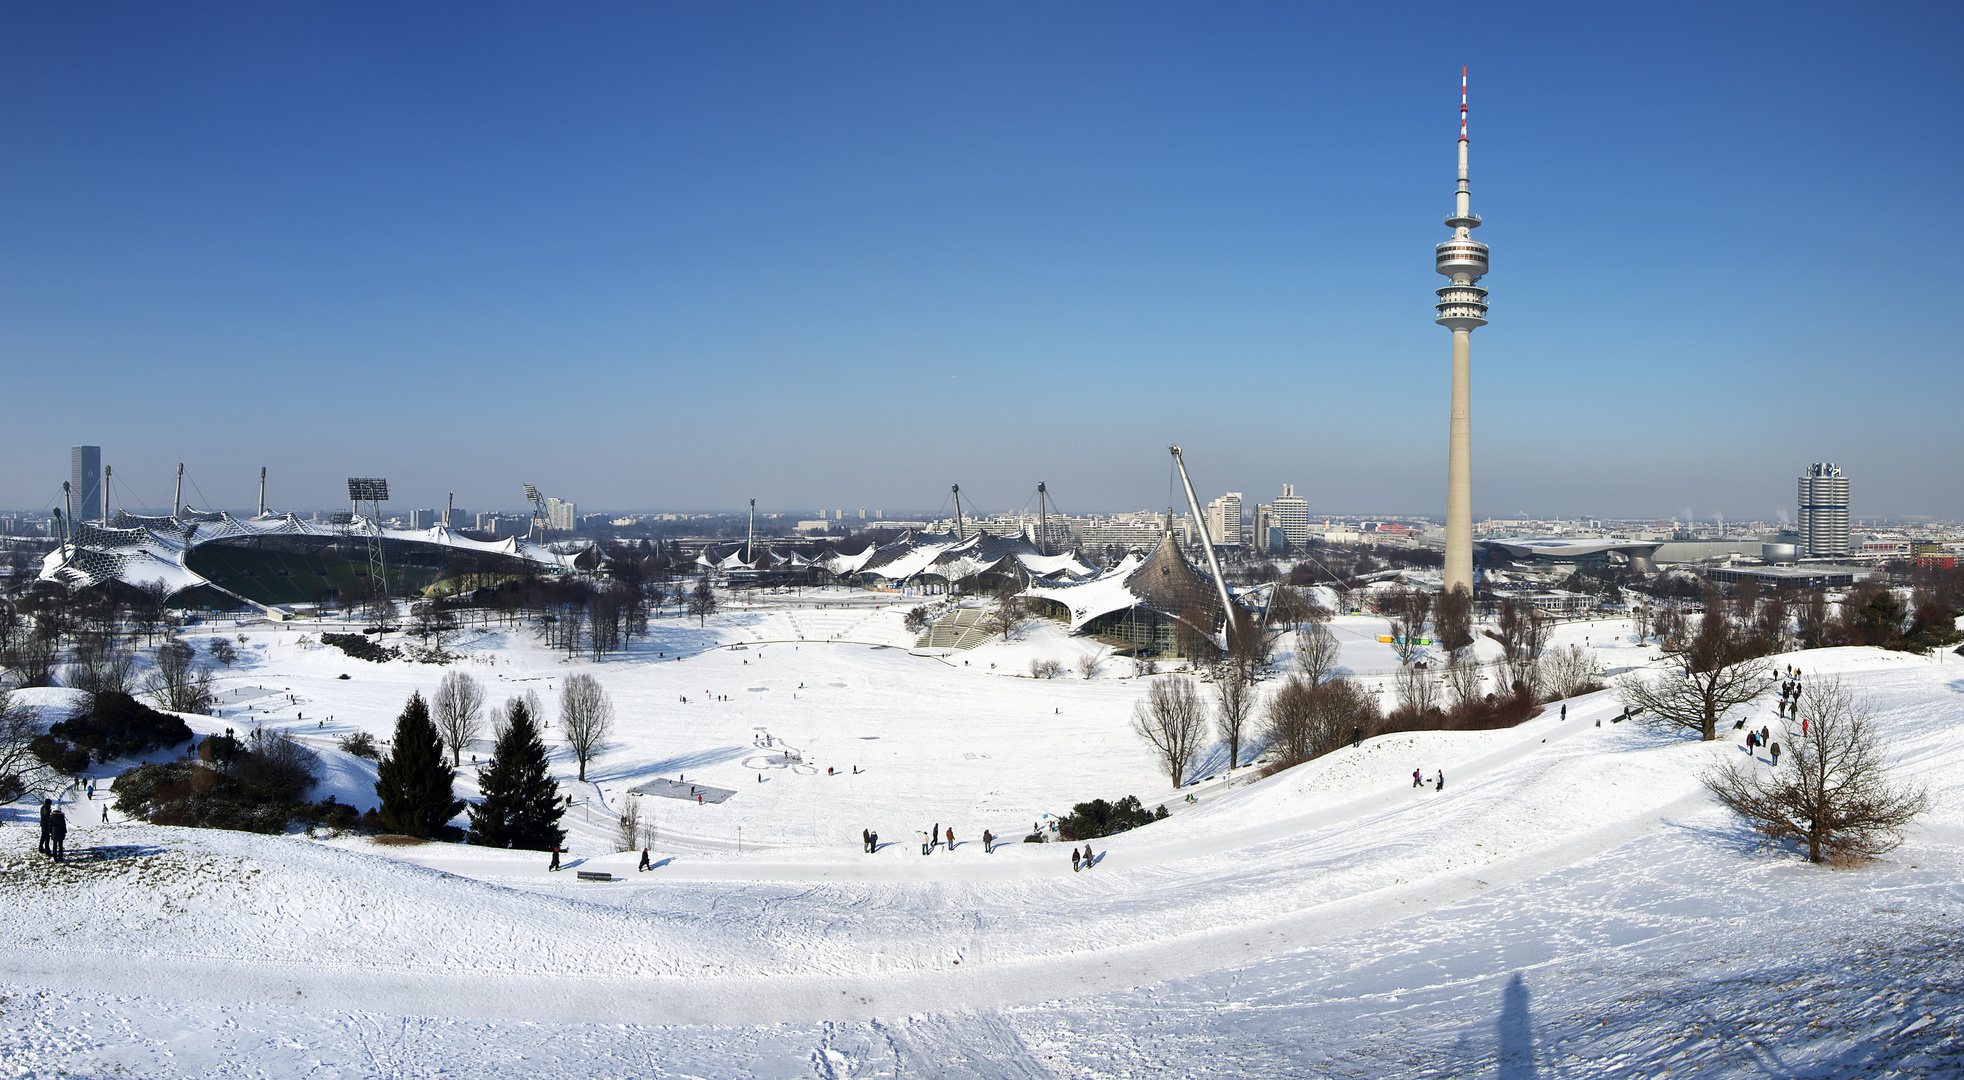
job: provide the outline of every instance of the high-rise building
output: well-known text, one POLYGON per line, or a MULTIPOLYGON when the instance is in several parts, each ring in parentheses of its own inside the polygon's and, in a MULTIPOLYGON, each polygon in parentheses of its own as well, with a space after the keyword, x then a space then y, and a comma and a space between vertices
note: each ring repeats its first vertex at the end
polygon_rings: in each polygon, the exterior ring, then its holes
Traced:
POLYGON ((1287 544, 1280 527, 1276 523, 1273 507, 1268 504, 1256 504, 1253 515, 1253 539, 1255 550, 1262 552, 1269 552, 1286 548, 1287 544))
POLYGON ((1216 546, 1240 545, 1241 540, 1242 492, 1230 492, 1210 502, 1206 512, 1208 536, 1216 546))
POLYGON ((438 518, 438 511, 432 508, 411 510, 407 514, 407 527, 413 530, 425 530, 434 526, 438 518))
POLYGON ((1832 462, 1811 464, 1799 480, 1799 548, 1809 557, 1830 557, 1847 555, 1851 553, 1850 482, 1840 467, 1832 462))
POLYGON ((1449 278, 1450 285, 1437 289, 1436 322, 1453 332, 1453 355, 1446 530, 1443 576, 1445 589, 1473 588, 1472 560, 1470 414, 1470 333, 1487 322, 1486 290, 1476 284, 1489 270, 1488 246, 1471 239, 1471 229, 1482 223, 1470 210, 1468 158, 1466 71, 1463 67, 1458 150, 1458 176, 1455 213, 1444 220, 1454 231, 1453 238, 1435 246, 1435 270, 1449 278))
POLYGON ((103 500, 101 450, 99 446, 80 445, 71 447, 71 473, 70 486, 72 513, 76 521, 103 520, 103 500))
POLYGON ((1307 547, 1310 539, 1310 526, 1306 500, 1296 496, 1293 484, 1284 484, 1282 495, 1275 499, 1272 505, 1274 524, 1282 530, 1288 546, 1293 547, 1307 547))
POLYGON ((546 501, 547 527, 554 532, 574 532, 578 526, 578 519, 576 503, 549 497, 546 501))

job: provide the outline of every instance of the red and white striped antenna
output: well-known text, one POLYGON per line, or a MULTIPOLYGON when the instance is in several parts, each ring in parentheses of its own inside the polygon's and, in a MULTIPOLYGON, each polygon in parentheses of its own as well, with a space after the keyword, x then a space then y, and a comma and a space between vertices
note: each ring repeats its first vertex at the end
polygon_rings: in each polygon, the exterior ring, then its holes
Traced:
POLYGON ((1465 142, 1467 138, 1467 114, 1468 110, 1467 99, 1467 68, 1463 66, 1462 71, 1462 88, 1460 141, 1465 142))

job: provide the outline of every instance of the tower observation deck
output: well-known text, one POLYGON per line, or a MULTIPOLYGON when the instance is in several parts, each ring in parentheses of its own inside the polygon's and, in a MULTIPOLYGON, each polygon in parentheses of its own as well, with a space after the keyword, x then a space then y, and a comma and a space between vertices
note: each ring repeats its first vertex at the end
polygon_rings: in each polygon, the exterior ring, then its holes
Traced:
POLYGON ((1487 290, 1476 284, 1489 270, 1488 246, 1472 239, 1472 230, 1482 222, 1471 210, 1468 173, 1467 74, 1463 67, 1455 212, 1444 221, 1455 232, 1452 238, 1436 245, 1435 270, 1449 279, 1449 284, 1437 290, 1436 322, 1453 332, 1453 361, 1445 554, 1443 570, 1444 588, 1472 590, 1473 584, 1470 488, 1470 333, 1487 322, 1487 290))
POLYGON ((1458 147, 1458 174, 1455 212, 1443 222, 1455 231, 1453 238, 1436 245, 1435 270, 1448 278, 1451 284, 1436 290, 1438 297, 1436 322, 1455 331, 1470 331, 1486 324, 1486 290, 1476 284, 1489 270, 1489 250, 1486 244, 1472 239, 1471 230, 1481 225, 1481 217, 1471 212, 1468 161, 1466 73, 1463 68, 1458 147))

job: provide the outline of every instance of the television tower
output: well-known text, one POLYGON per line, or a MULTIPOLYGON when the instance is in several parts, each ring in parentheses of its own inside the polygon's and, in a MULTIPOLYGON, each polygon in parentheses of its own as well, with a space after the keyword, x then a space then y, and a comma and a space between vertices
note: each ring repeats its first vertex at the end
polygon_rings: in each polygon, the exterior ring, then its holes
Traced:
POLYGON ((1436 272, 1449 277, 1450 284, 1437 290, 1437 323, 1453 331, 1453 355, 1444 587, 1448 590, 1463 587, 1471 592, 1473 585, 1471 512, 1470 387, 1470 333, 1487 322, 1486 290, 1476 284, 1488 271, 1488 247, 1471 238, 1471 230, 1481 225, 1481 219, 1471 212, 1468 176, 1467 77, 1463 67, 1458 148, 1458 178, 1455 213, 1444 220, 1454 231, 1453 238, 1436 246, 1436 272))

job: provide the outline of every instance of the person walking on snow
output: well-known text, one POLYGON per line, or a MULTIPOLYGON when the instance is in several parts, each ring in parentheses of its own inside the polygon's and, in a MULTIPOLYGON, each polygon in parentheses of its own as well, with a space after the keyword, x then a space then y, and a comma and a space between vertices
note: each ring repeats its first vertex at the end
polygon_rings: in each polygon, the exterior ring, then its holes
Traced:
POLYGON ((872 850, 871 845, 871 834, 870 830, 862 829, 862 851, 869 854, 872 850))
POLYGON ((554 845, 551 851, 551 859, 549 867, 549 871, 557 871, 561 869, 560 850, 558 845, 554 845))
POLYGON ((938 846, 940 841, 940 827, 937 821, 931 828, 929 832, 930 847, 938 846))
POLYGON ((947 848, 951 853, 955 845, 955 836, 952 827, 946 829, 946 836, 947 848))
POLYGON ((1095 864, 1095 859, 1092 847, 1088 842, 1084 849, 1084 865, 1087 870, 1095 864))
POLYGON ((65 814, 59 809, 54 809, 50 817, 49 830, 50 853, 56 861, 64 861, 64 845, 67 828, 65 814))
POLYGON ((982 835, 982 841, 985 846, 985 854, 992 854, 994 837, 990 830, 985 829, 982 835))
POLYGON ((921 843, 921 852, 923 856, 929 855, 931 849, 930 834, 923 832, 919 834, 921 843))
POLYGON ((638 871, 645 871, 649 870, 651 865, 650 852, 648 847, 644 846, 640 856, 638 867, 638 871))
POLYGON ((1560 720, 1565 722, 1566 718, 1567 706, 1563 703, 1560 713, 1560 720))
POLYGON ((868 849, 869 853, 877 853, 879 845, 877 830, 870 833, 869 845, 868 849))
POLYGON ((1081 863, 1080 854, 1077 848, 1073 846, 1071 853, 1073 872, 1078 872, 1081 868, 1081 863))
POLYGON ((43 854, 48 854, 50 850, 49 844, 51 817, 53 810, 52 800, 45 797, 40 809, 40 831, 38 851, 43 854))
POLYGON ((1413 787, 1418 788, 1423 786, 1422 769, 1415 769, 1413 775, 1413 787))
POLYGON ((1437 775, 1437 782, 1436 791, 1443 791, 1444 779, 1443 774, 1443 770, 1440 770, 1437 775))

